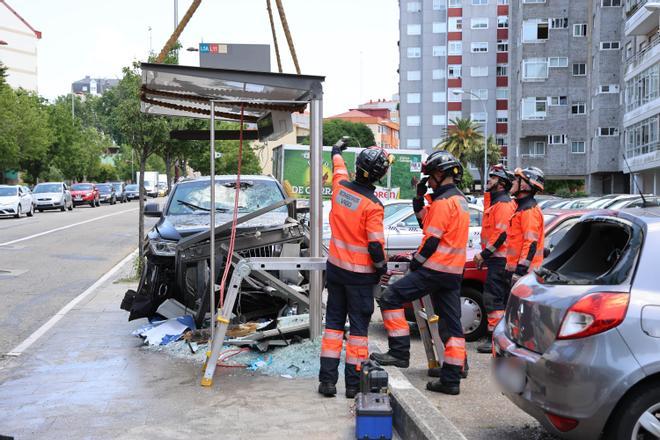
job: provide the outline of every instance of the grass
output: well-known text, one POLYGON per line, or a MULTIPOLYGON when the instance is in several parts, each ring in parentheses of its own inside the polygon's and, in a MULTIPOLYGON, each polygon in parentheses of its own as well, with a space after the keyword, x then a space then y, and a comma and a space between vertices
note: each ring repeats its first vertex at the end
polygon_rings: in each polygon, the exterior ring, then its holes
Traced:
POLYGON ((115 284, 120 283, 131 283, 138 282, 140 278, 140 274, 142 273, 142 269, 143 263, 140 258, 138 253, 136 254, 133 260, 131 270, 129 275, 125 277, 119 279, 115 281, 115 284))

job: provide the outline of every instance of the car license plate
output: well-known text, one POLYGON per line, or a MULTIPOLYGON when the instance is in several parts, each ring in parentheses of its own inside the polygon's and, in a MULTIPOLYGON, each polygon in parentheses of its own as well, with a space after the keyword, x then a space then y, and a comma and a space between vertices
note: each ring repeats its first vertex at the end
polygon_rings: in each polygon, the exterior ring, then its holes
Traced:
POLYGON ((82 197, 81 196, 77 196, 73 198, 75 199, 74 200, 78 201, 82 200, 82 197))
POLYGON ((506 391, 517 394, 521 394, 525 387, 527 379, 526 378, 526 365, 524 361, 513 357, 500 357, 496 359, 495 370, 495 374, 498 382, 506 391))

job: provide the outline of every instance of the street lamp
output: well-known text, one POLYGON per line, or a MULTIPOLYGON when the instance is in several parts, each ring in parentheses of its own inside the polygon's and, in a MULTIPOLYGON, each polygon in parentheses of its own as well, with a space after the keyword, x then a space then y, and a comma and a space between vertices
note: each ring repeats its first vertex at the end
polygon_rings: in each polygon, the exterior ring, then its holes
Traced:
POLYGON ((190 52, 198 52, 199 50, 198 48, 192 47, 188 47, 186 50, 190 52))
POLYGON ((462 89, 455 89, 451 91, 455 95, 461 95, 466 94, 477 98, 477 100, 481 103, 483 111, 486 116, 486 121, 484 125, 484 168, 482 176, 482 187, 484 194, 486 190, 486 182, 488 174, 488 158, 487 154, 488 142, 487 126, 488 122, 488 114, 484 100, 481 97, 470 91, 466 91, 462 89))

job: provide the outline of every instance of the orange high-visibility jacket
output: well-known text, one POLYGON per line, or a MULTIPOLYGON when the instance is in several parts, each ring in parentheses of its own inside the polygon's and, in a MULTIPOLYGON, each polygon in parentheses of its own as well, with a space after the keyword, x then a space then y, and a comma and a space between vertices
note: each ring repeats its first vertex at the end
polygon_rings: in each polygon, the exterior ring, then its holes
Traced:
POLYGON ((521 199, 516 200, 517 207, 515 213, 511 218, 508 231, 507 230, 508 244, 506 270, 513 272, 519 275, 523 275, 528 273, 532 270, 540 267, 543 261, 544 241, 544 221, 542 212, 532 195, 521 199))
POLYGON ((426 268, 441 272, 462 275, 466 259, 466 251, 468 240, 470 219, 468 205, 464 195, 454 184, 438 187, 433 195, 427 195, 426 199, 431 205, 424 206, 422 210, 415 213, 421 222, 424 236, 422 242, 414 258, 426 268))
POLYGON ((374 194, 375 187, 359 184, 348 179, 348 173, 343 158, 339 155, 334 155, 333 160, 332 208, 329 218, 332 232, 328 258, 328 263, 350 272, 362 274, 374 274, 386 265, 384 253, 384 236, 383 225, 384 207, 374 194))
POLYGON ((488 203, 484 210, 481 233, 482 256, 486 259, 491 257, 502 258, 506 258, 507 241, 507 231, 510 220, 514 213, 516 208, 516 204, 506 192, 485 193, 488 198, 488 203))

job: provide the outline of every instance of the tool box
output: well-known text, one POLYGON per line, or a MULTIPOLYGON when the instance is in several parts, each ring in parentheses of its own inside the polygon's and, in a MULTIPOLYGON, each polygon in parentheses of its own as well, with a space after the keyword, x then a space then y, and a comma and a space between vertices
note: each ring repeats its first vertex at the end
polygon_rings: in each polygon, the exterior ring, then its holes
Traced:
POLYGON ((392 439, 392 419, 393 411, 390 402, 389 395, 382 393, 358 393, 356 400, 356 438, 359 440, 388 440, 392 439))

